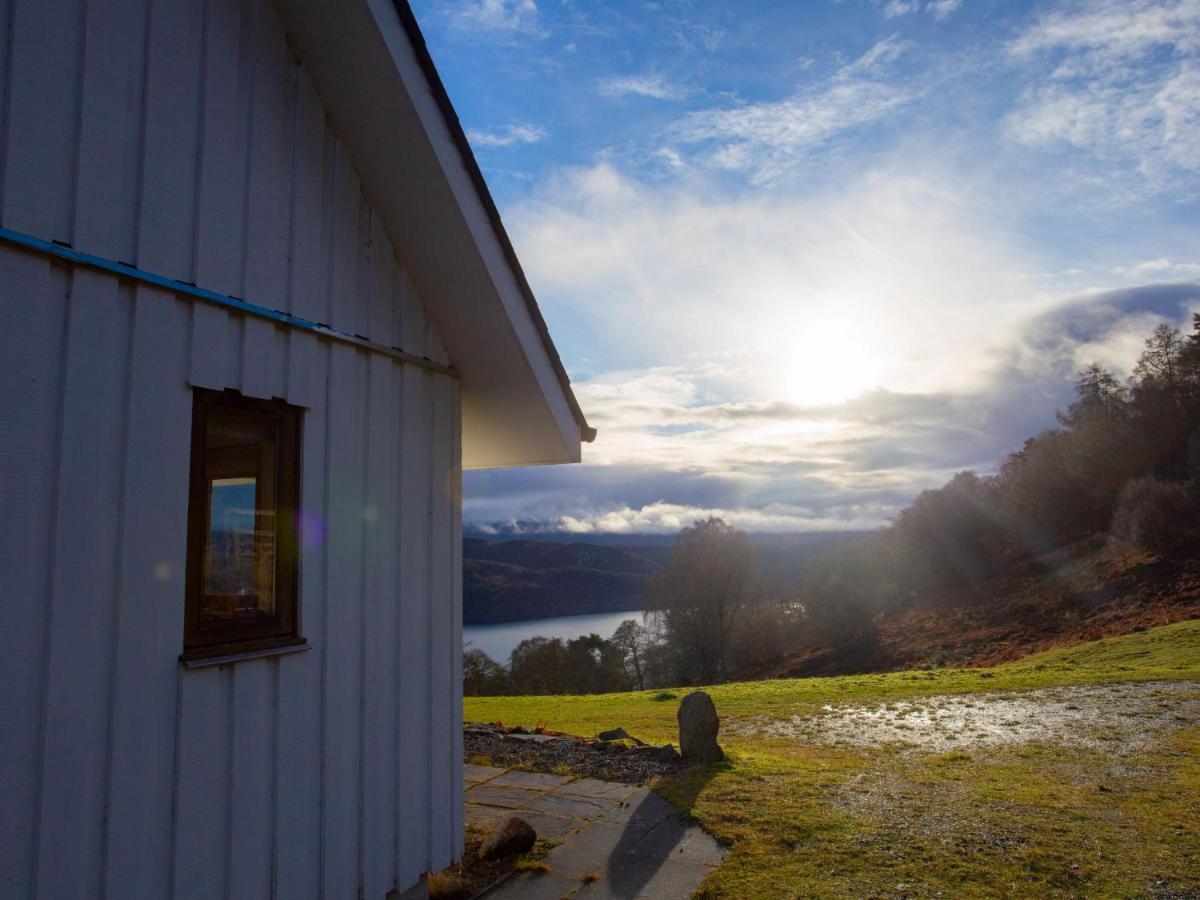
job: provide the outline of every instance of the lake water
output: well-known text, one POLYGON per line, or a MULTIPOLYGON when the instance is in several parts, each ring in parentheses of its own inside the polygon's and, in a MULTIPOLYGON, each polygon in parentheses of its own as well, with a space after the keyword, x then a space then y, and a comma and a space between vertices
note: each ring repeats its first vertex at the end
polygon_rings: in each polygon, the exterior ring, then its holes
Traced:
POLYGON ((466 625, 463 629, 464 649, 480 649, 497 662, 507 664, 511 651, 523 640, 535 636, 567 640, 594 633, 608 639, 623 620, 632 619, 641 622, 641 611, 620 612, 548 618, 508 623, 476 625, 466 625))

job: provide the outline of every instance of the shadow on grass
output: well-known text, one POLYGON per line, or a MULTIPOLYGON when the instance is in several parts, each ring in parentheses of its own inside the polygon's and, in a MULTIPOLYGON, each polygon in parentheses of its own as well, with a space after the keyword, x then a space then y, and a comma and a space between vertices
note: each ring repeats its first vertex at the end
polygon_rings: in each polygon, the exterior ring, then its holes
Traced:
POLYGON ((698 766, 685 770, 678 775, 661 780, 655 786, 655 790, 681 811, 690 816, 696 800, 710 782, 719 775, 734 770, 734 765, 727 756, 723 761, 702 766, 698 766))

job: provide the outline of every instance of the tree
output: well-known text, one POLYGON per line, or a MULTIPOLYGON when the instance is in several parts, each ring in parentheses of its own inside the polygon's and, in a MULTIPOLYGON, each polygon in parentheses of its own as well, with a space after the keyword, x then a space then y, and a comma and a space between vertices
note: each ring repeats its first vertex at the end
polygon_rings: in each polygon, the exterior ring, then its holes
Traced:
POLYGON ((1196 396, 1189 378, 1190 354, 1186 351, 1191 345, 1190 339, 1186 342, 1178 330, 1165 323, 1160 323, 1146 341, 1144 350, 1134 370, 1132 384, 1133 407, 1138 426, 1155 452, 1153 464, 1155 475, 1177 478, 1184 472, 1188 443, 1196 424, 1196 396))
POLYGON ((1185 545, 1194 545, 1200 530, 1200 503, 1195 492, 1186 483, 1161 481, 1148 477, 1132 480, 1122 490, 1112 524, 1112 535, 1122 541, 1160 554, 1185 545))
POLYGON ((1182 356, 1185 346, 1185 342, 1179 330, 1166 323, 1160 323, 1145 342, 1145 348, 1134 369, 1134 378, 1142 385, 1169 389, 1178 385, 1183 372, 1182 356))
POLYGON ((1062 426, 1070 428, 1088 421, 1099 419, 1112 423, 1127 421, 1129 414, 1129 394, 1114 373, 1097 363, 1092 363, 1079 372, 1075 384, 1076 399, 1066 410, 1055 415, 1062 426))
POLYGON ((511 653, 509 669, 513 693, 539 695, 564 693, 563 680, 566 658, 566 648, 561 639, 536 636, 522 641, 511 653))
POLYGON ((631 683, 639 690, 645 690, 645 676, 643 660, 649 636, 646 628, 633 619, 623 620, 613 633, 611 641, 618 649, 622 655, 622 662, 631 683))
POLYGON ((575 694, 604 693, 628 688, 621 652, 613 643, 594 633, 568 641, 563 676, 563 691, 575 694))
POLYGON ((756 598, 761 586, 753 550, 746 534, 714 516, 682 529, 665 569, 648 579, 645 596, 647 609, 661 613, 665 642, 671 653, 677 675, 681 680, 708 684, 727 679, 730 666, 730 643, 741 611, 756 598))
POLYGON ((468 696, 483 696, 503 694, 507 687, 508 678, 505 669, 483 651, 479 649, 467 649, 463 655, 463 693, 468 696))

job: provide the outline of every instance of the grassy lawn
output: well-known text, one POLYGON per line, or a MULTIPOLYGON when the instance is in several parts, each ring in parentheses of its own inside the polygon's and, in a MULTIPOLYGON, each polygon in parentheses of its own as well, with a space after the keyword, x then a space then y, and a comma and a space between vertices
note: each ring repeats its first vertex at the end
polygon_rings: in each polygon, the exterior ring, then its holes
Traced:
MULTIPOLYGON (((704 895, 733 897, 870 896, 1200 896, 1200 722, 1183 716, 1154 741, 1076 746, 1048 743, 978 746, 934 753, 892 744, 868 747, 812 742, 763 734, 722 736, 729 760, 656 787, 732 848, 724 864, 705 882, 704 895)), ((819 715, 826 704, 881 704, 929 695, 994 692, 1115 682, 1200 680, 1200 621, 1192 621, 1053 651, 990 669, 943 670, 721 685, 709 690, 724 721, 771 721, 819 715)), ((676 741, 675 711, 684 690, 578 697, 467 698, 466 719, 535 725, 586 735, 620 724, 644 740, 676 741)))

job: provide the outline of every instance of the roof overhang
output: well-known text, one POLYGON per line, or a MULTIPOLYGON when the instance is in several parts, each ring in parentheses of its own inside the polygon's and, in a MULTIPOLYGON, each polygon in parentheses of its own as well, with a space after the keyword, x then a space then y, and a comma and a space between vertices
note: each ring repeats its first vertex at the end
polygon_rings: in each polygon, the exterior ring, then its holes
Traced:
POLYGON ((526 279, 406 0, 276 0, 293 48, 322 98, 331 125, 355 164, 365 195, 382 217, 402 263, 415 284, 427 312, 462 380, 463 464, 469 468, 577 462, 581 457, 581 442, 595 438, 578 405, 526 279))

